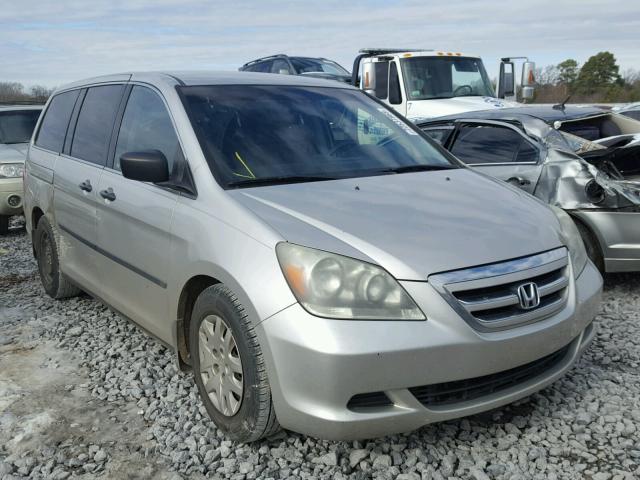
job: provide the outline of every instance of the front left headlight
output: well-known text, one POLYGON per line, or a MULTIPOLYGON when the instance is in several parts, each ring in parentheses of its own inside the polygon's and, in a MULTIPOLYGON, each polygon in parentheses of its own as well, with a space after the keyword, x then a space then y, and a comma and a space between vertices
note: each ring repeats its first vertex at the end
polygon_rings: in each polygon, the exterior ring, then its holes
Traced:
POLYGON ((586 264, 588 257, 581 235, 572 218, 563 210, 555 206, 551 206, 560 223, 561 230, 560 232, 563 243, 568 249, 570 254, 574 275, 575 279, 581 274, 586 264))
POLYGON ((15 178, 22 177, 24 168, 24 164, 20 163, 10 163, 6 164, 0 164, 0 178, 15 178))
POLYGON ((380 320, 425 320, 425 316, 398 282, 388 273, 378 266, 351 258, 289 243, 284 242, 277 245, 276 253, 284 275, 294 295, 302 306, 311 314, 321 317, 337 319, 380 320))

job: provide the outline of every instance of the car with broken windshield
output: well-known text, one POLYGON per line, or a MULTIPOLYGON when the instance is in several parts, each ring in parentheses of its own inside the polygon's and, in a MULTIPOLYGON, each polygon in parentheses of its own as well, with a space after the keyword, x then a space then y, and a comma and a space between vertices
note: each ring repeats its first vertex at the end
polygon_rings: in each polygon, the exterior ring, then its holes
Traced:
POLYGON ((640 122, 627 117, 595 108, 559 105, 555 107, 529 107, 465 113, 419 123, 420 127, 457 157, 475 170, 494 176, 519 187, 543 201, 567 211, 577 224, 591 259, 603 272, 640 271, 640 122))
POLYGON ((50 100, 34 135, 26 166, 25 213, 43 287, 53 298, 65 298, 86 291, 172 348, 180 370, 191 370, 207 412, 221 431, 234 440, 251 441, 273 434, 280 427, 324 438, 345 439, 376 437, 494 408, 536 392, 568 371, 594 336, 593 319, 599 307, 602 279, 587 255, 575 225, 562 210, 549 208, 525 193, 466 168, 405 119, 356 88, 333 81, 296 76, 249 73, 171 72, 122 74, 85 80, 60 88, 50 100))

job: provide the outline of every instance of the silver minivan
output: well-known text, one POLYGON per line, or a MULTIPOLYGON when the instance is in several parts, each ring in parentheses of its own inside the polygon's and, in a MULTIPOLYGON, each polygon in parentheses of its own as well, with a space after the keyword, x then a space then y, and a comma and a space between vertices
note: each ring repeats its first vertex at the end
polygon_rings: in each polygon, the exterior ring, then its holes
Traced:
POLYGON ((467 168, 403 118, 357 89, 323 79, 244 73, 134 73, 90 79, 60 88, 48 102, 31 144, 25 171, 25 212, 44 289, 54 299, 87 292, 173 348, 180 369, 192 370, 205 407, 218 427, 234 440, 252 441, 284 428, 329 439, 355 439, 411 430, 428 423, 468 415, 500 406, 536 392, 569 370, 594 335, 593 320, 599 306, 602 278, 588 258, 574 223, 562 210, 549 208, 530 195, 467 168))

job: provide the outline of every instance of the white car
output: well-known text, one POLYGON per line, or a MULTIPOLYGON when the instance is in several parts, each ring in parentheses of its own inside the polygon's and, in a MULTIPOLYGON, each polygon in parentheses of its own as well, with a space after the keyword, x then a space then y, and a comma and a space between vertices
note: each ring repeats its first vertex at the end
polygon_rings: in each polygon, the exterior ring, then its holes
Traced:
POLYGON ((0 234, 5 234, 8 230, 10 216, 22 214, 23 193, 22 180, 24 163, 30 139, 37 121, 42 110, 42 106, 0 106, 0 234))

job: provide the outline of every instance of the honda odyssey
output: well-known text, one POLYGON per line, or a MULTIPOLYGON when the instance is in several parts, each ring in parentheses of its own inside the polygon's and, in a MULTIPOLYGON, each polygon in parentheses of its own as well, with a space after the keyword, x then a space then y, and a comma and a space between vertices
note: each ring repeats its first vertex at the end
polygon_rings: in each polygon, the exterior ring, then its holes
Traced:
POLYGON ((363 92, 346 85, 321 79, 253 73, 134 73, 95 78, 62 87, 50 98, 32 141, 25 170, 25 212, 44 290, 55 299, 89 293, 172 348, 180 369, 192 370, 205 407, 217 426, 233 440, 254 441, 282 427, 323 438, 356 439, 408 431, 426 424, 496 408, 539 390, 567 372, 594 336, 592 321, 598 309, 602 279, 587 255, 574 223, 562 210, 550 208, 526 193, 467 168, 410 123, 363 92))

